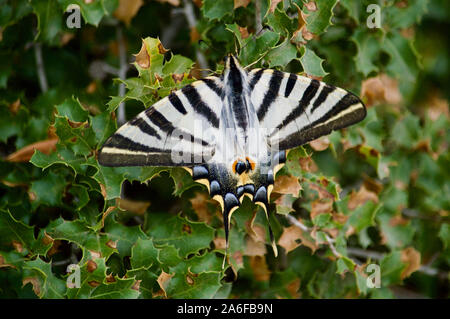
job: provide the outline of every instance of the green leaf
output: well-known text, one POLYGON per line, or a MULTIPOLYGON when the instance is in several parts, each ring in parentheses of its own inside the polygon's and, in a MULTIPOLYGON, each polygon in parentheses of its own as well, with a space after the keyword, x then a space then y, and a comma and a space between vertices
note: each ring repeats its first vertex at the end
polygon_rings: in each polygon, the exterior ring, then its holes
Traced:
MULTIPOLYGON (((81 248, 98 253, 103 257, 107 258, 116 251, 116 250, 111 243, 116 239, 111 236, 96 232, 91 229, 82 222, 78 220, 72 221, 66 221, 60 218, 50 223, 50 224, 46 229, 47 232, 53 239, 64 240, 75 243, 81 248)), ((84 255, 83 260, 89 257, 84 255)))
POLYGON ((393 251, 393 252, 383 257, 384 258, 380 261, 381 283, 382 286, 387 287, 393 284, 401 283, 401 274, 405 266, 401 260, 401 251, 393 251))
POLYGON ((370 31, 366 28, 362 28, 355 31, 352 37, 353 42, 356 44, 358 50, 356 56, 354 57, 356 65, 357 70, 363 74, 366 78, 371 72, 378 72, 379 68, 375 63, 376 63, 379 57, 382 48, 380 40, 377 37, 378 34, 370 31))
POLYGON ((277 66, 285 67, 286 65, 297 57, 297 50, 296 46, 291 43, 286 37, 286 40, 280 44, 269 51, 265 58, 269 63, 270 68, 277 66))
POLYGON ((409 92, 417 76, 419 69, 418 63, 417 61, 419 56, 411 41, 411 40, 406 39, 397 33, 389 33, 384 40, 383 47, 384 51, 389 54, 391 58, 387 66, 387 70, 390 75, 398 79, 401 79, 400 88, 404 90, 404 92, 409 92))
POLYGON ((293 32, 294 28, 294 21, 290 18, 289 17, 284 10, 281 10, 277 8, 276 9, 273 14, 268 14, 266 19, 269 26, 272 27, 273 31, 281 35, 286 36, 293 32))
POLYGON ((178 74, 189 73, 190 70, 194 64, 194 63, 191 59, 184 57, 180 55, 173 55, 169 61, 165 63, 162 69, 163 73, 168 75, 173 74, 178 74))
POLYGON ((131 252, 131 256, 130 261, 133 268, 138 268, 143 267, 147 268, 151 267, 155 263, 156 263, 158 258, 159 252, 155 247, 153 243, 152 239, 146 239, 138 238, 136 242, 133 246, 131 252))
POLYGON ((233 0, 224 0, 220 1, 210 0, 204 0, 203 3, 201 10, 202 10, 204 17, 205 17, 211 20, 224 18, 223 17, 226 15, 232 13, 234 8, 234 4, 233 0))
POLYGON ((39 298, 52 299, 59 299, 63 298, 66 291, 66 282, 58 278, 52 273, 51 264, 43 261, 39 258, 37 258, 34 260, 25 262, 23 268, 23 275, 22 279, 24 284, 32 283, 33 287, 33 290, 39 298))
POLYGON ((33 165, 44 170, 54 165, 59 164, 69 167, 73 170, 75 174, 84 174, 86 171, 85 160, 84 158, 78 157, 70 150, 61 145, 57 145, 56 151, 51 153, 47 155, 42 153, 38 150, 36 150, 30 161, 33 165))
POLYGON ((60 105, 56 106, 57 111, 60 116, 65 117, 70 120, 74 122, 82 122, 86 121, 88 117, 88 113, 81 105, 79 100, 73 97, 69 99, 67 99, 62 103, 60 105))
POLYGON ((322 77, 326 76, 328 73, 323 69, 322 64, 324 60, 317 56, 315 52, 309 48, 305 47, 304 52, 300 59, 300 63, 302 64, 303 69, 305 73, 311 76, 322 77))
POLYGON ((194 254, 201 250, 201 249, 208 248, 214 237, 214 229, 202 222, 193 222, 179 216, 174 216, 167 219, 166 214, 152 214, 149 218, 149 223, 148 234, 152 236, 155 244, 167 244, 172 245, 179 249, 179 253, 181 257, 185 257, 190 254, 194 254))
POLYGON ((90 295, 90 298, 95 299, 135 299, 139 297, 140 292, 133 288, 135 284, 135 279, 131 278, 127 279, 115 278, 114 282, 101 285, 95 288, 90 295))
POLYGON ((57 37, 62 30, 62 11, 59 4, 56 0, 42 1, 38 0, 34 0, 30 2, 33 10, 37 17, 37 21, 38 25, 37 27, 38 31, 36 38, 52 44, 56 43, 57 37))
POLYGON ((326 31, 328 27, 332 24, 331 19, 333 15, 333 10, 336 4, 337 4, 337 0, 316 0, 315 3, 318 9, 314 11, 309 11, 304 5, 303 10, 307 15, 306 20, 307 29, 311 32, 318 35, 326 31))
POLYGON ((36 240, 34 236, 34 231, 33 227, 27 225, 13 217, 10 212, 0 209, 0 236, 2 240, 0 243, 0 250, 10 250, 14 248, 22 254, 22 249, 26 249, 24 253, 40 254, 44 256, 50 247, 50 245, 45 245, 40 238, 36 240))
POLYGON ((80 7, 81 13, 86 23, 91 24, 95 26, 99 26, 98 25, 104 16, 110 14, 115 9, 118 4, 118 1, 108 0, 84 1, 85 0, 58 0, 65 10, 70 4, 76 4, 80 7))
POLYGON ((446 223, 445 223, 441 225, 438 235, 439 237, 442 241, 444 248, 447 249, 450 247, 450 225, 446 223))
POLYGON ((364 205, 360 206, 353 211, 350 216, 348 220, 349 224, 354 227, 355 231, 358 233, 367 227, 375 225, 375 217, 381 206, 380 204, 377 204, 372 201, 367 201, 364 205))
POLYGON ((76 282, 71 281, 68 276, 67 280, 69 284, 67 288, 67 297, 73 299, 84 299, 91 298, 91 294, 98 285, 104 285, 107 273, 107 267, 105 262, 105 258, 96 258, 85 262, 81 267, 78 265, 74 265, 80 269, 69 268, 69 276, 79 270, 80 280, 80 286, 76 288, 76 282))
POLYGON ((30 192, 36 197, 33 203, 34 205, 45 204, 51 206, 57 206, 62 204, 62 196, 66 185, 66 181, 64 177, 60 174, 54 173, 53 171, 49 171, 40 179, 32 182, 31 185, 30 192))
POLYGON ((386 13, 384 18, 389 27, 394 28, 400 28, 402 29, 410 27, 414 24, 419 23, 424 15, 427 11, 427 7, 429 0, 417 0, 415 1, 407 2, 405 7, 400 7, 395 5, 391 6, 386 6, 385 9, 386 13))
MULTIPOLYGON (((116 243, 117 249, 121 257, 131 256, 132 252, 132 247, 137 243, 139 239, 147 240, 148 236, 143 232, 140 226, 125 226, 119 223, 112 218, 109 218, 105 224, 105 230, 107 234, 108 238, 116 243)), ((150 254, 153 252, 149 252, 150 254)))
POLYGON ((221 271, 216 269, 221 269, 221 259, 212 254, 206 254, 202 256, 196 256, 186 261, 180 263, 175 267, 170 269, 174 276, 170 280, 165 290, 169 298, 183 299, 200 298, 212 298, 217 292, 221 286, 220 281, 222 276, 221 271))

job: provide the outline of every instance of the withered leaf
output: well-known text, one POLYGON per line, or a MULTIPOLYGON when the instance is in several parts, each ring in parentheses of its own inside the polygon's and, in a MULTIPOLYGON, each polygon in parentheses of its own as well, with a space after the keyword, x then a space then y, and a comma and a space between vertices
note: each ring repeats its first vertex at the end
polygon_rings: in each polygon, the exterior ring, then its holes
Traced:
POLYGON ((421 256, 419 252, 415 249, 413 247, 409 247, 401 251, 401 258, 402 262, 406 264, 406 266, 403 270, 401 274, 401 279, 408 278, 411 274, 419 269, 421 265, 421 256))
POLYGON ((265 256, 250 256, 250 267, 252 268, 254 276, 256 281, 267 281, 270 279, 270 275, 271 273, 266 262, 266 260, 265 256))
POLYGON ((26 146, 9 155, 6 159, 6 161, 13 162, 28 162, 34 154, 35 150, 39 150, 41 152, 45 154, 49 154, 56 149, 56 145, 58 141, 58 137, 46 140, 37 142, 26 146))
POLYGON ((140 8, 143 4, 143 0, 119 0, 119 4, 113 15, 119 20, 123 22, 127 25, 129 25, 131 21, 132 18, 136 15, 140 8))
POLYGON ((143 39, 141 48, 139 52, 139 53, 134 55, 135 57, 135 62, 142 68, 146 69, 150 67, 150 57, 147 51, 146 45, 143 39))

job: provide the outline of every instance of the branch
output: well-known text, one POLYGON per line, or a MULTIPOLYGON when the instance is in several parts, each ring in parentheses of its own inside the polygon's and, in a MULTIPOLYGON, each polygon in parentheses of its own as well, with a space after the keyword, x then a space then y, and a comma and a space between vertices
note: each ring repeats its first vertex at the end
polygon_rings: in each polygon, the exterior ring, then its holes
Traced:
POLYGON ((256 0, 255 3, 255 28, 256 32, 260 32, 262 30, 263 26, 262 27, 261 10, 261 0, 256 0))
POLYGON ((37 71, 39 82, 40 87, 42 92, 45 93, 48 89, 48 84, 46 75, 45 70, 44 63, 42 55, 42 46, 40 42, 36 42, 34 45, 34 50, 36 63, 37 71))
MULTIPOLYGON (((127 60, 126 49, 122 29, 120 25, 116 27, 117 40, 118 42, 119 64, 119 68, 118 75, 121 80, 126 80, 126 73, 128 69, 127 60)), ((119 127, 126 122, 125 102, 121 102, 118 107, 117 120, 119 127)), ((122 98, 125 94, 125 84, 120 82, 118 90, 118 95, 122 98)))
MULTIPOLYGON (((367 250, 355 247, 347 247, 347 253, 355 257, 367 259, 371 259, 379 261, 384 257, 384 254, 374 251, 367 250)), ((433 257, 430 263, 421 266, 418 271, 431 276, 437 276, 440 278, 447 278, 448 272, 438 270, 438 269, 430 267, 430 264, 434 261, 433 257)))
MULTIPOLYGON (((291 224, 299 228, 303 231, 307 232, 311 232, 313 230, 302 223, 292 216, 288 214, 286 217, 291 224)), ((338 257, 336 258, 340 258, 343 256, 336 249, 333 243, 334 243, 334 239, 330 238, 328 234, 324 233, 327 241, 327 243, 334 256, 338 257)))
MULTIPOLYGON (((197 21, 195 15, 193 6, 191 1, 189 0, 184 0, 184 5, 183 12, 185 16, 188 23, 188 25, 191 30, 195 28, 197 24, 197 21)), ((199 67, 201 75, 206 77, 207 73, 204 69, 208 69, 208 64, 206 59, 204 55, 200 50, 196 50, 196 57, 199 67)))

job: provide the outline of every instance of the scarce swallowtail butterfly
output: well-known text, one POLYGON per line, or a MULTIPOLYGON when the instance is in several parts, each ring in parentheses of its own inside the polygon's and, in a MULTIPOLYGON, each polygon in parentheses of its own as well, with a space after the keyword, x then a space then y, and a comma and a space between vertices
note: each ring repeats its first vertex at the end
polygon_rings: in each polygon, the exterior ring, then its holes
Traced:
MULTIPOLYGON (((269 200, 277 170, 285 163, 288 150, 306 143, 319 137, 361 121, 366 115, 365 106, 357 96, 345 90, 314 79, 270 69, 255 69, 248 71, 240 65, 236 58, 231 54, 225 57, 225 69, 220 77, 210 76, 187 85, 155 103, 118 129, 105 143, 98 154, 99 164, 106 166, 184 166, 196 181, 206 185, 211 196, 221 204, 226 238, 226 250, 224 262, 228 252, 228 237, 232 212, 239 207, 245 194, 254 202, 262 206, 269 222, 269 200)), ((270 224, 269 233, 275 256, 278 254, 270 224)))

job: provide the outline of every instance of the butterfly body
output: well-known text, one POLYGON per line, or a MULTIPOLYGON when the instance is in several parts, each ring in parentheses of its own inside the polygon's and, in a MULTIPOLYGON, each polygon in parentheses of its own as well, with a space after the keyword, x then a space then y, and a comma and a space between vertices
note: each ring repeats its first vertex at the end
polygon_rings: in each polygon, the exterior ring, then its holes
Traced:
MULTIPOLYGON (((105 142, 98 156, 99 164, 107 166, 182 166, 188 169, 193 179, 207 186, 211 196, 221 204, 227 244, 231 214, 239 207, 244 195, 248 196, 253 202, 262 206, 269 221, 269 199, 277 171, 285 163, 288 150, 336 130, 361 121, 366 115, 365 107, 358 97, 344 90, 322 82, 297 75, 269 69, 256 69, 249 71, 241 67, 235 56, 229 55, 225 58, 225 69, 220 77, 211 76, 194 82, 172 93, 144 111, 123 126, 105 142)), ((276 246, 269 223, 269 232, 275 255, 276 246)))

